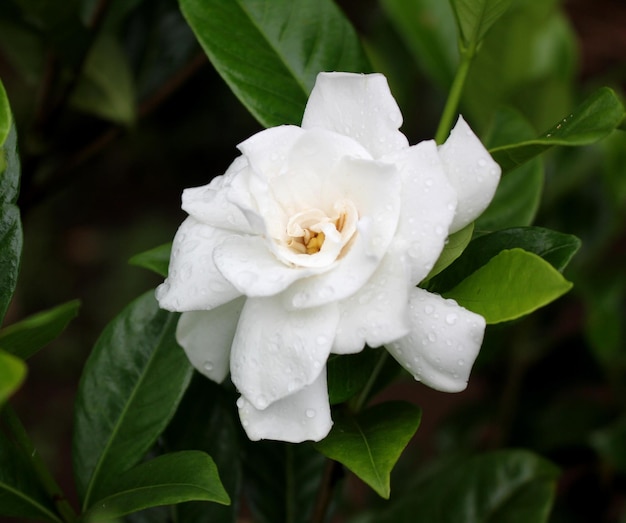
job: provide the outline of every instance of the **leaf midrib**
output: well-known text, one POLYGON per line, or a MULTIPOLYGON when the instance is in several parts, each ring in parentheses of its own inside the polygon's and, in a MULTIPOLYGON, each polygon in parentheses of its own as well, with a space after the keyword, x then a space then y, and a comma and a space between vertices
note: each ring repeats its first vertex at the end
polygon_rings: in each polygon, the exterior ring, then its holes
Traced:
POLYGON ((122 421, 125 417, 130 405, 132 404, 139 390, 141 385, 145 379, 154 360, 157 349, 161 346, 169 325, 174 315, 170 313, 167 320, 163 323, 159 337, 149 358, 140 377, 132 391, 127 402, 125 404, 110 436, 98 459, 91 476, 83 504, 83 512, 89 507, 89 503, 94 487, 99 477, 101 468, 106 456, 122 425, 122 421))
POLYGON ((25 501, 38 510, 42 513, 47 515, 54 521, 61 523, 61 519, 57 515, 25 493, 11 486, 4 482, 0 481, 0 488, 5 490, 19 498, 25 501))

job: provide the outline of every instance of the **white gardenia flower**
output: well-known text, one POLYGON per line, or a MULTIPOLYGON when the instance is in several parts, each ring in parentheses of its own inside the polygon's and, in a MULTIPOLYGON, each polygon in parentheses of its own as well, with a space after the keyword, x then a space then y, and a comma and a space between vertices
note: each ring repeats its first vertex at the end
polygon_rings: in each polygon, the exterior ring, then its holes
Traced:
POLYGON ((492 200, 501 170, 461 117, 446 142, 440 148, 431 140, 411 146, 399 129, 403 118, 383 76, 379 74, 320 73, 307 104, 301 127, 287 125, 263 130, 237 146, 241 152, 226 172, 205 186, 184 190, 182 208, 189 214, 174 238, 168 278, 156 291, 161 308, 182 312, 176 337, 197 370, 218 383, 229 374, 241 395, 237 403, 242 424, 251 440, 270 439, 294 442, 324 439, 332 426, 326 381, 326 363, 330 353, 347 354, 384 345, 394 358, 418 380, 440 391, 463 391, 484 336, 485 320, 448 299, 416 287, 428 274, 442 252, 447 236, 474 221, 492 200))

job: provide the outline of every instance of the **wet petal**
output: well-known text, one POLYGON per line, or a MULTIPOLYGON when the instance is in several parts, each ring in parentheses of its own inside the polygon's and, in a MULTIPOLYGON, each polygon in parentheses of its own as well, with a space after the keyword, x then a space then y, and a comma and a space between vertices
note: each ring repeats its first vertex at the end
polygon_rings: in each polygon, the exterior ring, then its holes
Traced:
POLYGON ((458 202, 455 216, 449 233, 456 232, 475 220, 487 207, 492 199, 500 178, 501 170, 499 166, 491 157, 486 149, 461 116, 460 116, 447 141, 439 147, 439 153, 444 164, 449 181, 457 192, 458 202))
POLYGON ((409 303, 410 311, 411 334, 387 345, 388 350, 398 362, 418 380, 432 388, 446 392, 459 392, 465 389, 472 366, 479 352, 485 330, 485 321, 483 317, 461 307, 453 300, 443 298, 419 288, 412 289, 409 303))
POLYGON ((295 393, 313 382, 324 369, 334 337, 339 315, 336 304, 310 309, 291 311, 284 310, 280 297, 248 298, 240 318, 231 353, 231 373, 233 382, 241 393, 259 410, 263 410, 276 401, 295 393))
POLYGON ((368 283, 354 295, 340 303, 340 319, 332 352, 338 354, 356 353, 362 350, 365 344, 375 348, 402 337, 409 333, 408 308, 408 270, 405 263, 400 256, 391 254, 386 256, 368 283))
POLYGON ((280 262, 269 249, 266 240, 258 236, 230 236, 215 249, 214 258, 216 265, 227 280, 241 293, 251 297, 266 296, 271 296, 279 293, 296 280, 314 274, 313 269, 290 267, 280 262))
POLYGON ((395 161, 402 178, 401 209, 396 236, 397 241, 404 242, 411 273, 411 281, 415 286, 426 277, 441 254, 456 207, 457 198, 454 190, 448 181, 434 141, 425 141, 384 158, 385 161, 395 161))
POLYGON ((213 249, 233 233, 200 223, 194 217, 188 217, 180 226, 174 239, 167 279, 156 289, 156 296, 160 306, 165 309, 180 312, 198 310, 209 310, 228 302, 242 294, 225 279, 215 265, 213 258, 213 249))
POLYGON ((297 443, 307 440, 318 441, 326 437, 332 426, 327 388, 326 373, 324 369, 313 383, 296 393, 275 402, 264 410, 258 410, 242 396, 237 403, 242 424, 249 438, 254 441, 262 439, 276 440, 297 443))
POLYGON ((182 314, 177 324, 176 337, 177 341, 183 348, 192 365, 201 373, 217 383, 221 383, 229 373, 231 347, 240 314, 245 302, 245 298, 241 297, 209 311, 200 311, 186 312, 182 314))
POLYGON ((390 91, 385 77, 380 74, 359 75, 335 72, 337 73, 320 73, 307 103, 301 127, 306 129, 321 127, 353 138, 362 144, 377 159, 390 152, 399 150, 408 146, 407 138, 398 130, 402 124, 402 116, 397 104, 390 91))

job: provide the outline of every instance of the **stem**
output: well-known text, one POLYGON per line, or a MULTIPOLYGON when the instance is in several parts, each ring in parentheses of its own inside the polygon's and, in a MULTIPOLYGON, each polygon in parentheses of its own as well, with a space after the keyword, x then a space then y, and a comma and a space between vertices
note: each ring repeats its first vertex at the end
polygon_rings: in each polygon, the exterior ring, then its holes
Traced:
POLYGON ((381 354, 377 363, 369 377, 369 378, 353 405, 352 408, 353 413, 357 413, 361 411, 364 406, 373 387, 387 359, 389 353, 384 348, 380 350, 381 354))
POLYGON ((54 504, 58 513, 64 522, 69 523, 73 523, 77 521, 77 517, 75 512, 68 501, 46 466, 33 443, 28 436, 22 424, 17 415, 11 406, 6 404, 3 410, 3 415, 7 428, 16 444, 30 462, 39 479, 42 486, 54 504))
POLYGON ((445 141, 452 127, 454 118, 455 118, 460 101, 464 86, 471 64, 476 52, 476 44, 472 44, 470 47, 461 50, 461 60, 451 87, 435 137, 436 143, 441 144, 445 141))

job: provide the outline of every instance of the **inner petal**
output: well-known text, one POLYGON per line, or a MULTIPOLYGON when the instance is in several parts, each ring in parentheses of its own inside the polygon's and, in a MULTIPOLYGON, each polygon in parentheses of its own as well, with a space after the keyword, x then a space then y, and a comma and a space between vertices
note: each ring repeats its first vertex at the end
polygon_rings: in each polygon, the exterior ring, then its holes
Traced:
POLYGON ((293 214, 287 221, 283 237, 274 241, 277 254, 282 261, 290 266, 305 267, 325 267, 330 265, 344 254, 349 247, 356 232, 356 226, 358 219, 358 212, 353 202, 341 199, 335 202, 329 213, 319 208, 310 208, 293 214))

